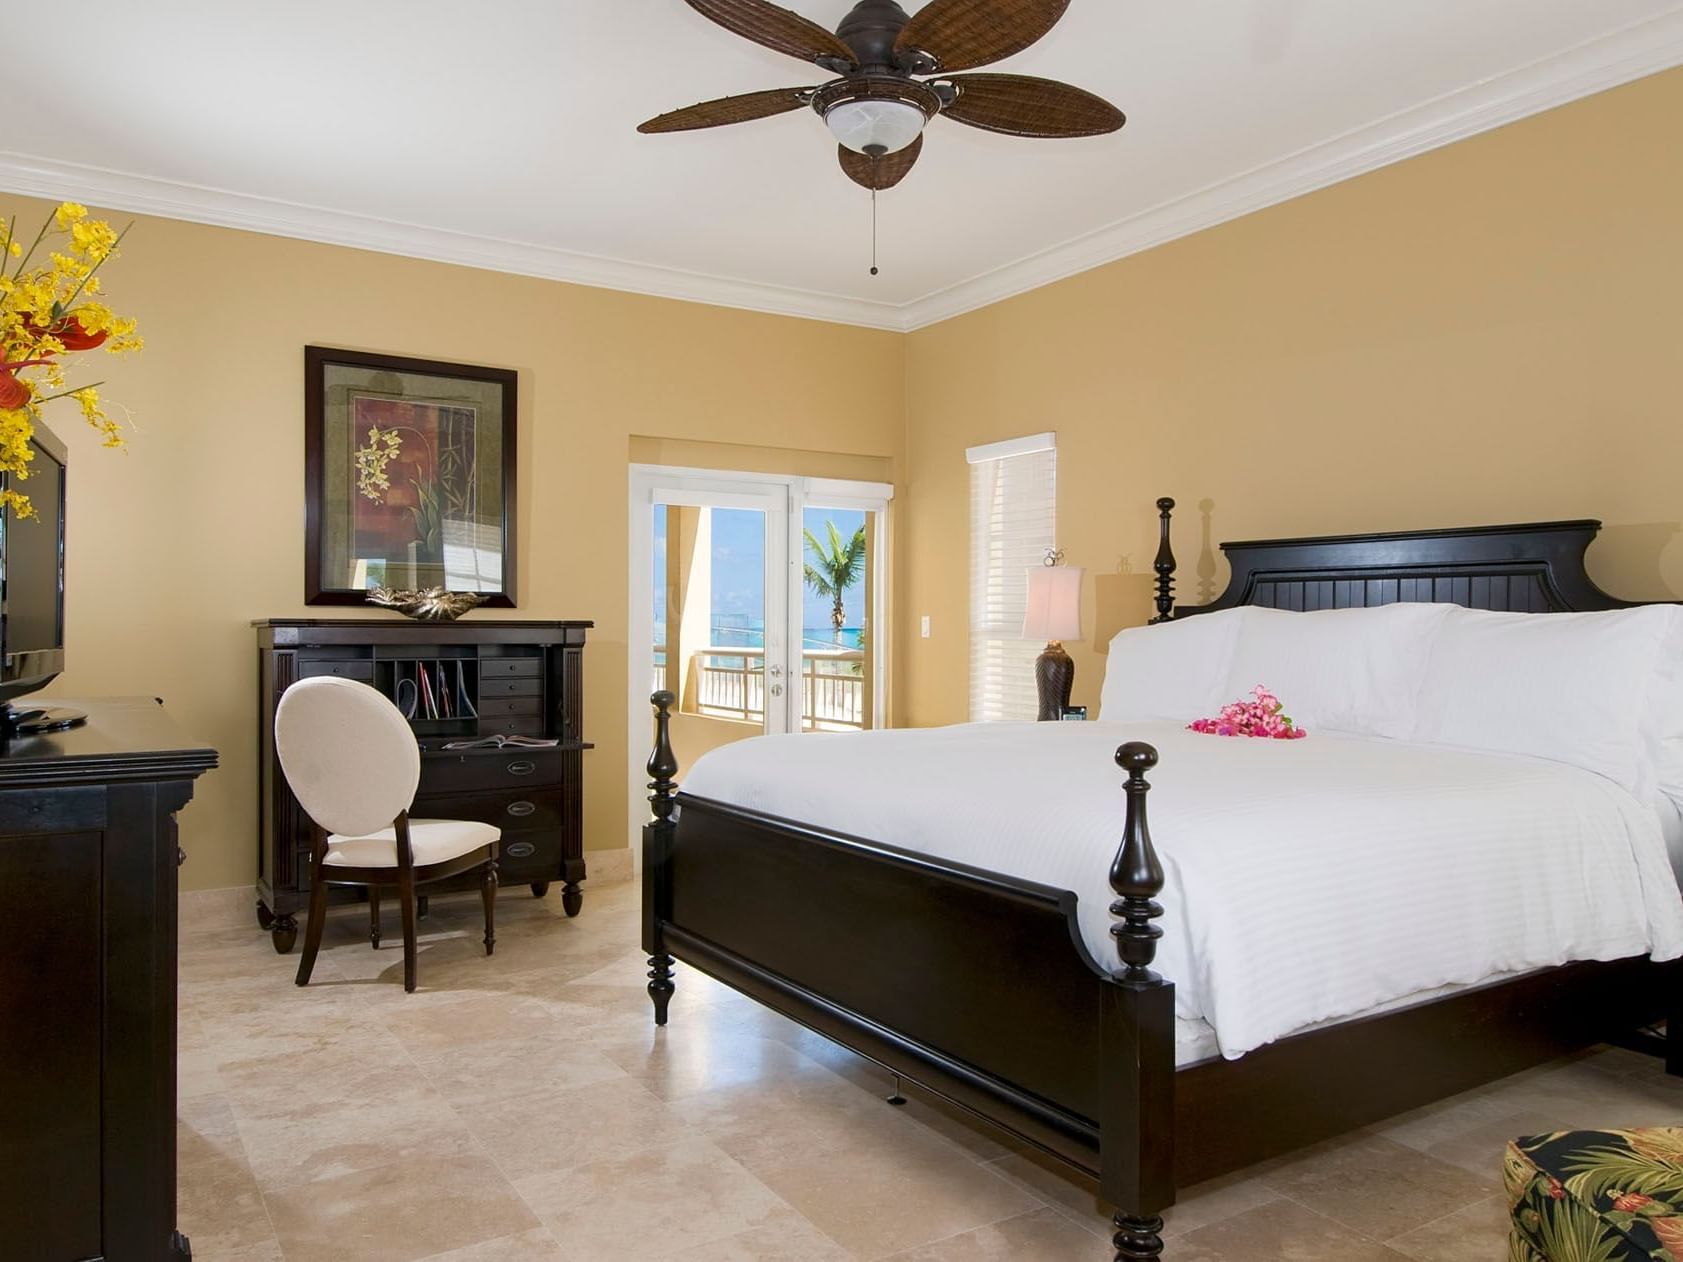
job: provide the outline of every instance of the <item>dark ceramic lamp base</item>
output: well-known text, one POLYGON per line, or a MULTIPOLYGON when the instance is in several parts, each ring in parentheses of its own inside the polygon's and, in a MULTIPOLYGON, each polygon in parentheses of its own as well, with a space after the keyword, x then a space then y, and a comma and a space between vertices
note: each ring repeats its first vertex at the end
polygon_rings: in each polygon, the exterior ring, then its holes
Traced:
POLYGON ((1049 643, 1036 660, 1035 669, 1039 703, 1037 719, 1041 721, 1056 721, 1061 719, 1065 708, 1069 705, 1074 675, 1073 660, 1057 640, 1049 643))

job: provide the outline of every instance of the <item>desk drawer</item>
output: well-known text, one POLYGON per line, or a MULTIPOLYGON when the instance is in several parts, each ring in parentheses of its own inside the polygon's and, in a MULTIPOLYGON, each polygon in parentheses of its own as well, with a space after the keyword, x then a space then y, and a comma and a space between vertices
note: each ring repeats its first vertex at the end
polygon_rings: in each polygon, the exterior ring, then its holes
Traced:
POLYGON ((336 676, 372 684, 373 678, 373 663, 367 660, 301 659, 298 663, 298 675, 302 678, 321 676, 336 676))
POLYGON ((482 718, 491 718, 505 716, 536 716, 542 713, 542 697, 536 696, 494 697, 485 695, 482 689, 481 697, 477 709, 482 718))
POLYGON ((439 794, 517 790, 523 794, 530 787, 559 785, 562 778, 562 750, 551 748, 530 750, 458 751, 429 755, 423 759, 421 782, 417 796, 427 797, 439 794))
POLYGON ((526 882, 552 880, 558 877, 561 865, 561 835, 558 830, 538 831, 504 831, 498 863, 500 881, 504 886, 526 882))
POLYGON ((479 666, 481 680, 514 677, 536 677, 540 675, 541 659, 534 657, 511 657, 505 658, 489 657, 480 659, 479 666))
POLYGON ((479 691, 481 699, 521 696, 537 696, 542 694, 542 680, 535 676, 516 676, 482 679, 480 683, 479 691))
POLYGON ((562 817, 562 792, 553 789, 539 792, 509 792, 417 798, 411 814, 416 818, 475 820, 494 825, 505 832, 560 829, 562 817))

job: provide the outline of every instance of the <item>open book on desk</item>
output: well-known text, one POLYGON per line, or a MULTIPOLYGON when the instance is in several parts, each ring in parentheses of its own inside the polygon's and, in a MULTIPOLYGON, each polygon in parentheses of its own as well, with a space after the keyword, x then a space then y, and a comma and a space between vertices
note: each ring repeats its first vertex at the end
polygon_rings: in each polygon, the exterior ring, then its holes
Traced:
POLYGON ((450 741, 443 744, 440 748, 451 751, 481 749, 523 748, 527 749, 550 748, 560 745, 560 741, 555 738, 543 738, 514 734, 512 735, 493 735, 475 739, 450 741))

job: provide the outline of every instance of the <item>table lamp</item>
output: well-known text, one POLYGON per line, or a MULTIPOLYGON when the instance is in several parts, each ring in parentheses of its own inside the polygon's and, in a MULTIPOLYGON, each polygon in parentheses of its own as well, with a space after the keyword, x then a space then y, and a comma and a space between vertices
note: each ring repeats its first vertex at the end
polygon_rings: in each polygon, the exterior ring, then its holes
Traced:
POLYGON ((1027 603, 1022 635, 1024 639, 1046 641, 1046 647, 1035 661, 1039 721, 1060 720, 1069 702, 1074 675, 1074 662, 1061 645, 1064 639, 1079 639, 1081 632, 1080 599, 1084 568, 1061 566, 1062 552, 1049 550, 1044 564, 1027 570, 1027 603))

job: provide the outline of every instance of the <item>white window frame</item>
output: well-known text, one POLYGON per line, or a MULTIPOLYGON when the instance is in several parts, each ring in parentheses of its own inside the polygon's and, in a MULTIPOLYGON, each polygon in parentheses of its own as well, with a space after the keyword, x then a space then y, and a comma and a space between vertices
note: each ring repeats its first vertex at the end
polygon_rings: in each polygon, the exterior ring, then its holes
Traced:
MULTIPOLYGON (((875 514, 873 586, 870 595, 878 626, 891 627, 888 602, 890 587, 889 517, 895 488, 887 483, 639 464, 630 465, 629 523, 630 563, 628 638, 628 769, 632 789, 630 831, 633 853, 639 855, 640 828, 646 817, 646 762, 650 752, 640 735, 647 731, 651 710, 645 692, 650 669, 646 646, 653 644, 654 600, 652 581, 652 509, 658 493, 661 502, 766 508, 769 496, 780 495, 787 523, 783 558, 788 595, 785 644, 801 646, 802 601, 794 596, 804 588, 804 511, 807 506, 857 510, 875 514)), ((892 636, 879 630, 873 649, 872 687, 878 714, 885 714, 892 636)), ((800 733, 802 698, 800 686, 786 688, 782 730, 800 733)), ((768 607, 775 585, 767 584, 768 607)))

